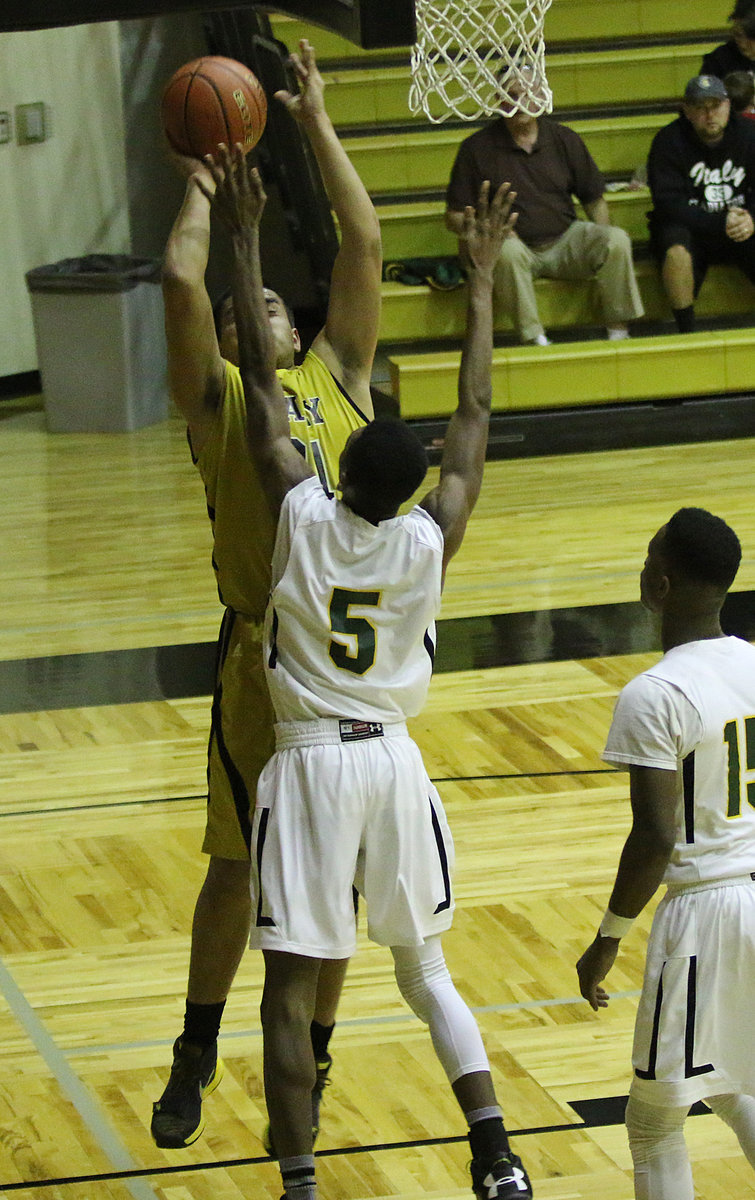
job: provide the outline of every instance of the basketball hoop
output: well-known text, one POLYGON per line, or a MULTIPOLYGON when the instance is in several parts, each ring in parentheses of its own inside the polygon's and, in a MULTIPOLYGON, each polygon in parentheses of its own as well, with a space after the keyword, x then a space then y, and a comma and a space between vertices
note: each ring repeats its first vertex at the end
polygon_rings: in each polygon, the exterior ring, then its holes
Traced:
POLYGON ((544 16, 551 0, 416 0, 417 41, 412 50, 409 107, 413 115, 424 113, 431 122, 439 123, 454 115, 467 121, 501 114, 502 107, 511 112, 519 110, 535 117, 552 110, 552 94, 545 75, 544 16))

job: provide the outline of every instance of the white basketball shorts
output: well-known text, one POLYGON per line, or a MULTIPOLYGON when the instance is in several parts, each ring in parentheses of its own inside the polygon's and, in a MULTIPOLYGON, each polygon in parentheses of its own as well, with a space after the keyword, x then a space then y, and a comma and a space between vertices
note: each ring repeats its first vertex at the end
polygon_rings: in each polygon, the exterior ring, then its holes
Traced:
POLYGON ((746 876, 667 893, 656 910, 648 944, 646 967, 634 1036, 632 1093, 648 1103, 663 1106, 689 1105, 708 1096, 727 1093, 755 1093, 755 1041, 751 1030, 753 998, 755 994, 755 882, 746 876))
POLYGON ((253 823, 251 857, 252 923, 250 946, 315 957, 346 958, 356 949, 356 922, 352 891, 355 886, 366 902, 369 937, 387 946, 414 946, 450 927, 453 909, 451 885, 453 843, 441 801, 425 770, 418 748, 404 726, 352 721, 324 720, 276 726, 278 749, 261 774, 253 823))

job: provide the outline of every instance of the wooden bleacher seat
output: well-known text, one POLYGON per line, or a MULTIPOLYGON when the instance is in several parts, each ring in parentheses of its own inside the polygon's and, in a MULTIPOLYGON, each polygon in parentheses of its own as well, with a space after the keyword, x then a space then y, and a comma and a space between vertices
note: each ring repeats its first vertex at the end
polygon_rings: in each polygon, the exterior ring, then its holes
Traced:
MULTIPOLYGON (((685 395, 738 393, 751 390, 755 328, 635 338, 623 342, 593 341, 564 343, 547 347, 512 346, 493 350, 493 412, 534 410, 673 398, 685 395)), ((402 418, 411 420, 447 416, 455 409, 460 354, 457 350, 449 353, 392 355, 389 360, 394 396, 398 396, 402 418)))
MULTIPOLYGON (((383 246, 383 257, 386 262, 415 257, 451 256, 457 254, 457 237, 447 230, 444 221, 445 205, 443 201, 410 200, 397 204, 379 204, 376 209, 380 223, 383 246)), ((647 225, 646 214, 651 206, 648 188, 636 191, 606 193, 612 224, 625 229, 634 243, 644 243, 647 239, 647 225)))
MULTIPOLYGON (((548 56, 547 71, 554 98, 554 110, 604 105, 662 102, 672 105, 678 101, 688 80, 698 72, 702 55, 716 43, 671 44, 553 54, 548 56)), ((410 71, 408 65, 387 67, 373 66, 323 71, 327 89, 329 112, 337 128, 415 123, 423 124, 423 116, 413 117, 408 108, 410 71)))
MULTIPOLYGON (((466 298, 463 286, 451 292, 438 292, 427 286, 407 286, 396 283, 384 283, 380 341, 392 345, 421 338, 434 341, 453 340, 459 343, 464 331, 466 298)), ((535 283, 540 314, 546 329, 599 325, 601 321, 596 301, 594 283, 539 279, 535 283)), ((746 318, 755 313, 755 287, 735 267, 715 266, 709 270, 696 304, 696 310, 700 318, 741 315, 746 318)), ((647 258, 636 263, 636 273, 648 320, 671 320, 671 313, 664 295, 657 266, 647 258)), ((511 332, 511 323, 505 315, 496 313, 495 329, 499 333, 511 332)))
MULTIPOLYGON (((371 194, 376 197, 431 190, 444 195, 459 143, 479 126, 474 125, 462 129, 445 127, 404 132, 400 134, 352 137, 347 135, 342 140, 351 160, 371 194)), ((630 176, 639 165, 645 162, 652 139, 658 129, 670 122, 676 114, 673 110, 658 113, 566 121, 585 141, 600 170, 608 176, 630 176)))
MULTIPOLYGON (((697 37, 724 28, 729 8, 717 12, 709 0, 625 0, 554 0, 546 15, 545 36, 550 44, 573 42, 583 46, 593 41, 625 37, 677 37, 681 29, 697 37)), ((364 50, 334 33, 279 14, 272 14, 271 19, 276 36, 292 49, 296 48, 301 37, 308 37, 315 46, 320 64, 327 64, 332 61, 356 61, 396 57, 396 51, 364 50)), ((403 52, 408 59, 409 46, 403 52)))

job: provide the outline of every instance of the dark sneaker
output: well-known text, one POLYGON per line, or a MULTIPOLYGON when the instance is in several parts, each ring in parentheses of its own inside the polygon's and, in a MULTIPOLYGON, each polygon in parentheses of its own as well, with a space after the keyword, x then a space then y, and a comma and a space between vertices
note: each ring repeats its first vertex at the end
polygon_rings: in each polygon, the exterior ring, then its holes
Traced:
POLYGON ((183 1148, 197 1140, 203 1131, 202 1101, 204 1097, 214 1091, 221 1081, 224 1070, 222 1059, 218 1058, 216 1042, 206 1048, 183 1043, 179 1037, 173 1046, 173 1063, 168 1083, 160 1099, 153 1104, 151 1135, 159 1148, 183 1148))
POLYGON ((519 1157, 512 1153, 504 1158, 481 1160, 473 1159, 471 1165, 472 1185, 478 1200, 530 1200, 533 1194, 530 1181, 519 1157))
MULTIPOLYGON (((316 1063, 316 1081, 312 1091, 312 1135, 313 1147, 319 1132, 319 1114, 323 1091, 329 1082, 328 1077, 332 1062, 331 1056, 327 1052, 323 1059, 316 1063)), ((271 1128, 268 1122, 263 1133, 263 1144, 266 1151, 272 1158, 277 1158, 272 1138, 271 1128)))

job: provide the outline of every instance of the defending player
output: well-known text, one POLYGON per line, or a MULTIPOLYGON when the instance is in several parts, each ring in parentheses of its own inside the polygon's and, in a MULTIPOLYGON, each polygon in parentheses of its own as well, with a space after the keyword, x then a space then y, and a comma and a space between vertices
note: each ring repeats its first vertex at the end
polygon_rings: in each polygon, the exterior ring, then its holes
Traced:
POLYGON ((637 1200, 692 1200, 695 1191, 682 1128, 692 1102, 703 1100, 733 1128, 750 1163, 755 1167, 755 1046, 750 1030, 755 974, 755 797, 752 781, 755 762, 755 647, 721 631, 720 610, 738 569, 741 551, 738 539, 726 522, 702 509, 684 507, 651 540, 640 583, 642 602, 660 616, 664 658, 625 686, 618 699, 603 758, 629 769, 633 824, 623 850, 609 906, 595 940, 576 965, 582 994, 596 1011, 610 999, 601 984, 616 959, 620 939, 663 881, 668 889, 654 916, 635 1031, 632 1081, 626 1115, 637 1200))
POLYGON ((262 1004, 266 1100, 288 1200, 314 1200, 316 1190, 308 1103, 316 1069, 307 1031, 322 963, 347 958, 356 946, 351 891, 354 882, 366 899, 369 936, 392 949, 399 989, 416 1014, 430 1026, 433 1044, 470 1126, 473 1189, 481 1200, 511 1200, 532 1195, 521 1161, 510 1150, 479 1029, 451 981, 441 949, 441 934, 451 923, 453 907, 450 878, 453 848, 443 809, 404 723, 424 702, 432 668, 434 627, 446 565, 459 546, 482 483, 491 400, 493 268, 502 242, 515 225, 506 184, 488 204, 488 183, 482 188, 478 215, 467 209, 465 232, 469 255, 468 316, 459 380, 459 403, 445 438, 439 485, 404 517, 396 513, 424 479, 428 459, 417 437, 401 422, 376 422, 352 434, 340 459, 341 501, 327 496, 305 463, 291 451, 259 269, 258 226, 265 196, 257 173, 247 169, 239 148, 214 167, 216 209, 232 230, 240 365, 248 409, 250 447, 278 524, 271 599, 266 616, 265 663, 276 715, 276 754, 261 775, 253 831, 253 925, 249 943, 265 953, 265 985, 262 1004))
MULTIPOLYGON (((158 1146, 175 1148, 191 1144, 202 1132, 201 1098, 219 1083, 223 1065, 217 1058, 217 1038, 224 1004, 248 940, 250 922, 249 857, 251 814, 259 772, 274 749, 273 716, 262 668, 260 637, 267 596, 275 528, 246 444, 246 408, 237 363, 237 343, 232 303, 220 305, 217 335, 204 278, 209 253, 212 176, 199 161, 182 160, 188 179, 184 201, 166 247, 163 280, 172 395, 187 424, 192 453, 204 483, 214 538, 213 563, 225 612, 220 633, 209 749, 207 826, 203 849, 211 858, 195 909, 184 1030, 175 1043, 173 1066, 167 1088, 154 1108, 151 1132, 158 1146)), ((300 86, 300 94, 277 93, 308 136, 339 223, 341 242, 333 271, 326 322, 300 367, 293 366, 300 339, 279 296, 266 289, 265 299, 274 341, 275 368, 288 400, 288 427, 296 445, 332 492, 337 478, 338 456, 349 434, 373 417, 369 385, 378 329, 382 256, 378 221, 371 202, 338 139, 324 107, 322 82, 311 45, 303 40, 300 55, 291 58, 300 86)), ((321 976, 311 1033, 318 1071, 312 1096, 312 1121, 316 1128, 320 1096, 330 1064, 328 1046, 346 963, 327 964, 321 976)))

